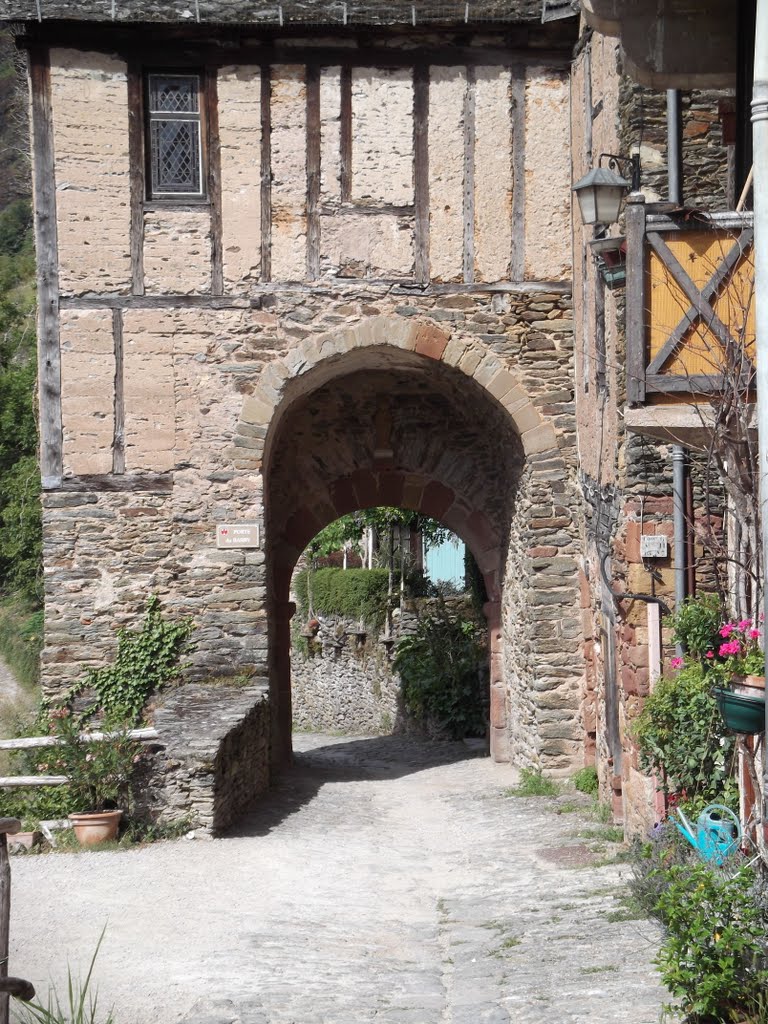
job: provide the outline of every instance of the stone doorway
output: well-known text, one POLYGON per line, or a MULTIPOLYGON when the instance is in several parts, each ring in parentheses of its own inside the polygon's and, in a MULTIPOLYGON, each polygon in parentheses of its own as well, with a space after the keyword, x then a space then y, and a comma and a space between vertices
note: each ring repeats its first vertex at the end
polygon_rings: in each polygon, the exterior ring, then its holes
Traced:
POLYGON ((488 595, 491 731, 491 753, 495 760, 538 765, 564 775, 582 763, 580 715, 582 668, 562 639, 578 636, 579 614, 575 556, 578 499, 552 423, 539 412, 519 380, 500 358, 469 339, 452 338, 432 324, 394 316, 372 318, 329 335, 305 341, 291 353, 292 359, 244 403, 242 423, 266 423, 264 493, 268 596, 270 694, 273 718, 273 759, 280 765, 291 757, 290 624, 293 607, 289 599, 290 576, 308 540, 338 517, 359 508, 387 505, 415 510, 439 520, 466 542, 482 571, 488 595))

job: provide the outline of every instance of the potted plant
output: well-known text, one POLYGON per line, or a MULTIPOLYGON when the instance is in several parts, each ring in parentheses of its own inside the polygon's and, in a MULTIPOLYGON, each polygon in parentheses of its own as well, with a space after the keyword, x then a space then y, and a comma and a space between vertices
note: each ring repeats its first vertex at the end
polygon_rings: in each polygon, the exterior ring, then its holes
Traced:
POLYGON ((719 630, 719 642, 714 650, 706 652, 706 656, 714 662, 713 671, 725 685, 714 688, 714 694, 727 725, 736 732, 751 734, 763 731, 765 720, 765 662, 761 642, 761 631, 753 620, 744 619, 738 622, 727 622, 722 624, 719 630))
POLYGON ((52 755, 53 766, 68 776, 71 804, 83 809, 68 815, 80 845, 90 846, 116 837, 123 811, 129 807, 131 778, 141 755, 141 743, 130 739, 124 726, 106 721, 102 727, 106 738, 95 741, 84 739, 81 733, 81 723, 68 706, 51 711, 52 731, 61 742, 52 755))

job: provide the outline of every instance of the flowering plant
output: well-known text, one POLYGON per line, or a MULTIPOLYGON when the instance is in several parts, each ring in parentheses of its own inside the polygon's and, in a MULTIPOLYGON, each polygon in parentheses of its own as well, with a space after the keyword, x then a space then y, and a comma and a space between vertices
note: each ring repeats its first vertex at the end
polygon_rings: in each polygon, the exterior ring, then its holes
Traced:
POLYGON ((724 622, 719 631, 718 642, 714 645, 714 649, 706 651, 705 656, 716 664, 722 673, 727 676, 762 675, 765 670, 765 661, 761 640, 761 631, 752 619, 744 619, 737 622, 724 622))
POLYGON ((129 806, 131 778, 141 758, 141 744, 129 738, 126 729, 105 724, 106 738, 96 741, 84 740, 81 735, 81 722, 65 705, 50 712, 50 732, 58 738, 60 744, 46 752, 43 762, 36 766, 42 772, 56 771, 68 776, 71 804, 84 813, 129 806))

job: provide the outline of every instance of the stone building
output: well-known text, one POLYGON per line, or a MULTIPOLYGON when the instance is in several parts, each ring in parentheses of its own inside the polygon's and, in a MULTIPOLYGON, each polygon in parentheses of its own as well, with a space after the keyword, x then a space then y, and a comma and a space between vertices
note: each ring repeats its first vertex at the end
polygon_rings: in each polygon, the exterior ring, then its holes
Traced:
MULTIPOLYGON (((465 541, 483 571, 488 597, 491 755, 563 775, 597 760, 603 793, 633 828, 653 815, 653 788, 639 771, 629 728, 657 671, 656 619, 646 609, 670 599, 675 545, 651 567, 641 552, 641 536, 672 537, 672 495, 669 366, 650 376, 636 311, 649 233, 676 230, 665 195, 667 80, 638 42, 644 33, 620 21, 614 0, 575 4, 530 1, 344 3, 112 0, 0 0, 29 63, 39 278, 40 389, 46 598, 43 686, 53 694, 113 652, 116 627, 135 623, 149 594, 196 623, 190 680, 158 718, 179 735, 209 733, 205 757, 237 763, 235 795, 225 814, 207 813, 213 825, 228 821, 267 779, 266 765, 249 775, 249 757, 285 765, 291 748, 289 579, 302 549, 319 530, 348 511, 383 504, 418 510, 441 521, 465 541), (571 200, 571 185, 606 153, 625 154, 639 142, 644 192, 627 207, 627 291, 607 289, 571 200), (253 695, 207 684, 245 674, 253 695)), ((713 22, 721 45, 680 80, 687 204, 726 210, 743 175, 744 147, 722 137, 722 123, 738 105, 728 13, 713 22)), ((173 805, 191 800, 176 742, 173 805)), ((694 471, 689 520, 698 513, 694 471)))
POLYGON ((179 3, 3 0, 1 10, 29 58, 39 287, 40 386, 46 601, 43 685, 52 694, 112 653, 116 627, 135 623, 149 594, 158 594, 171 615, 192 615, 195 627, 191 683, 245 673, 269 690, 272 762, 290 757, 289 580, 298 555, 319 529, 350 510, 384 504, 419 510, 440 520, 466 541, 483 572, 489 600, 491 755, 565 775, 584 764, 584 675, 578 581, 581 499, 577 476, 571 299, 569 75, 577 18, 543 20, 536 0, 462 3, 236 3, 214 0, 179 3), (216 528, 246 526, 242 548, 216 528))

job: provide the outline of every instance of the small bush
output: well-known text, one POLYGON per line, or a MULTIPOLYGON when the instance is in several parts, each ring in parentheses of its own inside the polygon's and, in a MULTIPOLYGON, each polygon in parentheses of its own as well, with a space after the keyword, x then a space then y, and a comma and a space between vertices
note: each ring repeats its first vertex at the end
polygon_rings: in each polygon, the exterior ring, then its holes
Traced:
POLYGON ((597 772, 595 766, 591 765, 578 770, 573 777, 573 782, 576 789, 588 795, 597 796, 599 790, 599 786, 597 772))
POLYGON ((665 985, 680 1002, 674 1009, 684 1012, 689 1020, 699 1022, 743 1019, 743 1013, 755 1005, 768 986, 768 945, 766 939, 766 921, 754 898, 754 877, 751 869, 744 868, 731 878, 701 863, 689 865, 674 865, 663 872, 663 884, 656 905, 656 913, 667 931, 656 961, 665 985))
POLYGON ((521 780, 518 786, 505 790, 505 795, 517 797, 554 797, 559 795, 560 788, 557 782, 543 775, 541 769, 532 769, 522 768, 520 774, 521 780))
POLYGON ((666 793, 683 793, 689 799, 697 797, 704 803, 713 801, 727 802, 733 798, 735 787, 730 780, 734 743, 727 731, 710 690, 710 685, 701 666, 694 663, 686 666, 676 676, 661 679, 646 700, 642 711, 635 722, 635 733, 640 751, 641 767, 656 772, 666 793))

